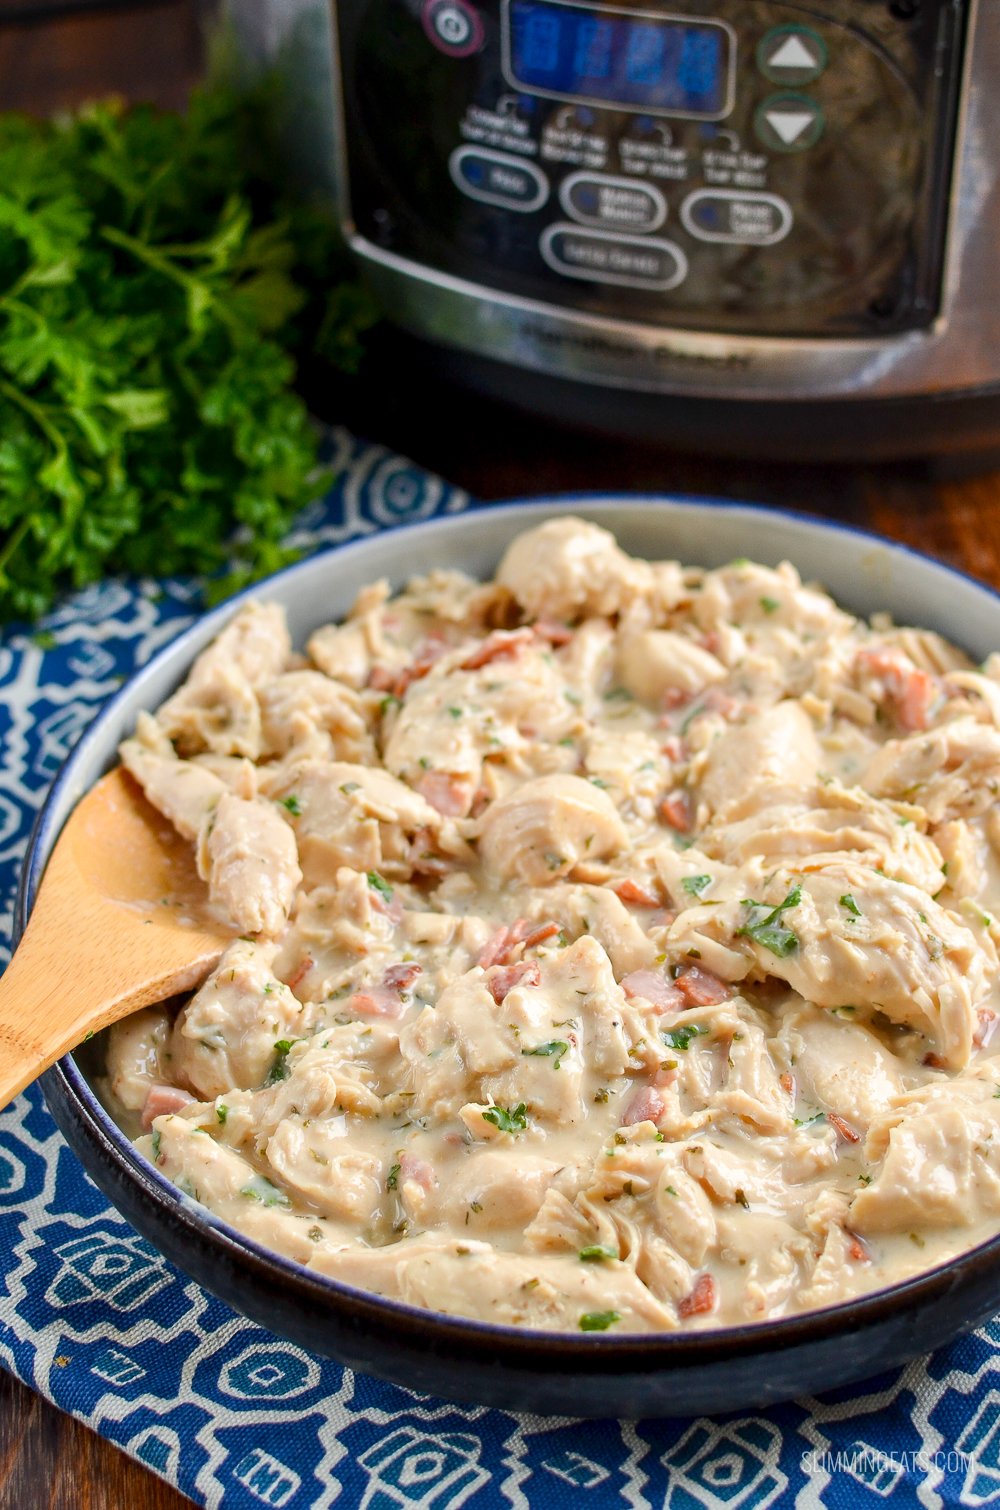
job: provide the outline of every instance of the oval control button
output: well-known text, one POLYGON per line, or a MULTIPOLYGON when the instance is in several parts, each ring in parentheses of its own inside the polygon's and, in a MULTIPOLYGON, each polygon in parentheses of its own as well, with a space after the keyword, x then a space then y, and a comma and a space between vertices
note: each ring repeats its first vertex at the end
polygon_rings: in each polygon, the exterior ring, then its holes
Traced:
POLYGON ((547 228, 541 237, 540 248, 543 258, 552 269, 562 275, 590 281, 661 291, 667 291, 679 285, 687 275, 688 263, 683 251, 671 242, 650 238, 607 234, 569 224, 555 224, 547 228))
POLYGON ((779 196, 769 193, 729 190, 699 190, 689 195, 682 204, 680 214, 682 224, 691 235, 702 241, 749 245, 771 245, 783 240, 792 227, 793 215, 790 205, 779 196))
POLYGON ((530 212, 544 204, 549 194, 548 179, 533 163, 487 149, 465 146, 452 151, 449 161, 449 170, 453 181, 464 194, 481 202, 520 212, 530 212))
POLYGON ((583 172, 578 172, 569 176, 560 187, 560 199, 565 212, 583 225, 641 232, 653 231, 663 223, 667 215, 667 206, 663 194, 654 186, 633 180, 583 172))

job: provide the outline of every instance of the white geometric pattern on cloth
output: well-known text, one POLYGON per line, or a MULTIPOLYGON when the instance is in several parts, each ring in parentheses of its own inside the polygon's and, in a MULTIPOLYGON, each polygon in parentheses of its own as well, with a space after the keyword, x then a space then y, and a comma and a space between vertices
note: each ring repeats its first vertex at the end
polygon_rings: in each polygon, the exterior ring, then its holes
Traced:
MULTIPOLYGON (((0 1364, 201 1503, 228 1509, 459 1510, 632 1507, 636 1510, 864 1510, 887 1505, 1000 1505, 1000 1321, 905 1370, 811 1400, 715 1421, 573 1422, 439 1402, 319 1360, 240 1317, 181 1275, 128 1227, 94 1187, 58 1134, 35 1086, 0 1115, 0 1364)), ((78 736, 118 684, 193 618, 197 597, 189 584, 144 582, 91 588, 62 603, 42 625, 57 643, 43 651, 35 634, 9 634, 0 647, 0 940, 8 944, 17 876, 31 824, 54 774, 78 736)), ((302 550, 468 507, 469 498, 403 459, 337 430, 328 443, 339 477, 329 496, 302 513, 290 538, 302 550)))

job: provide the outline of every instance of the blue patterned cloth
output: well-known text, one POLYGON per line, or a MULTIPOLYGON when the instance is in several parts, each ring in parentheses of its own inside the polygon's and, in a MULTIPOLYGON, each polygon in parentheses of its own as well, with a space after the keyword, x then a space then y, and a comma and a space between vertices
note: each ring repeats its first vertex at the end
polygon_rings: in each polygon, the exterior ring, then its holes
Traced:
MULTIPOLYGON (((231 1312, 168 1264, 110 1208, 59 1136, 35 1087, 0 1115, 0 1364, 204 1505, 240 1510, 340 1506, 347 1510, 483 1510, 487 1507, 660 1510, 737 1510, 741 1507, 854 1510, 883 1505, 980 1506, 1000 1501, 1000 1321, 927 1361, 847 1390, 761 1412, 713 1420, 578 1423, 445 1403, 353 1373, 294 1347, 231 1312)), ((18 871, 29 829, 52 778, 80 733, 117 686, 195 616, 194 593, 186 583, 113 583, 78 594, 47 619, 41 634, 10 636, 0 649, 0 928, 7 943, 18 871)), ((341 472, 334 490, 300 519, 293 542, 306 549, 467 506, 469 498, 390 453, 334 431, 330 443, 341 472)))

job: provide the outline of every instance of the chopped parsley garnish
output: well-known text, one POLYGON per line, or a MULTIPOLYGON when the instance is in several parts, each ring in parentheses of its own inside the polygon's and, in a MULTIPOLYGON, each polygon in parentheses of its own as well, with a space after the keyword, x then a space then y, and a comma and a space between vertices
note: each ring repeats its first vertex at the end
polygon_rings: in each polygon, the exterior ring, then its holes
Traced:
POLYGON ((280 1040, 275 1043, 275 1058, 264 1083, 265 1087, 272 1086, 287 1078, 289 1073, 287 1065, 287 1058, 293 1043, 288 1040, 280 1040))
POLYGON ((582 1262, 597 1262, 607 1260, 618 1260, 618 1252, 614 1249, 605 1245, 593 1244, 579 1250, 579 1257, 582 1262))
POLYGON ((614 701, 626 701, 630 702, 634 700, 631 692, 626 688, 622 686, 616 686, 603 695, 603 700, 607 702, 614 701))
POLYGON ((746 936, 783 959, 793 953, 799 946, 798 936, 781 921, 781 914, 799 905, 801 898, 801 886, 796 884, 789 892, 783 902, 774 907, 748 899, 741 904, 750 910, 747 921, 737 932, 737 936, 746 936))
POLYGON ((463 711, 461 707, 455 706, 448 706, 447 712, 452 718, 456 720, 462 717, 463 711))
POLYGON ((706 874, 683 877, 682 888, 690 896, 700 897, 712 883, 713 878, 706 874))
POLYGON ((227 1122, 229 1111, 228 1105, 220 1102, 216 1107, 216 1114, 218 1122, 223 1126, 227 1122))
POLYGON ((382 699, 379 706, 380 714, 384 717, 394 707, 398 707, 402 706, 401 699, 392 692, 382 699))
POLYGON ((400 1163, 396 1162, 391 1165, 385 1183, 386 1191, 393 1191, 397 1189, 398 1183, 398 1178, 401 1167, 400 1163))
POLYGON ((366 877, 369 887, 379 893, 387 903, 391 902, 394 894, 394 888, 378 872, 369 871, 366 877))
POLYGON ((781 606, 780 601, 768 596, 762 596, 759 600, 761 607, 765 613, 772 614, 778 611, 781 606))
POLYGON ((661 1036, 668 1046, 679 1051, 687 1051, 692 1041, 698 1036, 704 1036, 708 1035, 708 1029, 698 1024, 686 1024, 673 1029, 662 1031, 661 1036))
POLYGON ((562 1057, 569 1051, 569 1045, 566 1041, 558 1040, 551 1040, 531 1048, 522 1049, 522 1056, 539 1057, 555 1057, 554 1069, 559 1069, 562 1057))
POLYGON ((482 1112, 482 1119, 492 1124, 500 1131, 513 1134, 527 1129, 527 1108, 524 1102, 513 1108, 505 1108, 501 1106, 493 1106, 482 1112))
POLYGON ((579 1327, 582 1332, 589 1332, 605 1331, 621 1319, 620 1313, 612 1310, 586 1313, 580 1317, 579 1327))
POLYGON ((849 893, 844 893, 839 900, 841 905, 844 909, 855 917, 859 917, 864 916, 859 908, 853 895, 849 893))
POLYGON ((268 1179, 262 1175, 255 1175, 251 1181, 240 1190, 240 1194, 247 1199, 259 1202, 267 1207, 287 1206, 290 1204, 288 1196, 268 1179))
POLYGON ((360 783, 353 781, 349 781, 340 785, 339 789, 344 795, 349 795, 356 791, 360 790, 360 783))
POLYGON ((159 1130, 155 1130, 152 1135, 151 1146, 154 1161, 159 1162, 162 1139, 162 1135, 159 1130))
POLYGON ((794 1119, 794 1125, 798 1127, 807 1127, 818 1123, 825 1120, 825 1112, 819 1111, 809 1117, 800 1119, 794 1119))
POLYGON ((302 811, 298 798, 294 793, 284 798, 279 799, 282 806, 293 816, 300 816, 302 811))

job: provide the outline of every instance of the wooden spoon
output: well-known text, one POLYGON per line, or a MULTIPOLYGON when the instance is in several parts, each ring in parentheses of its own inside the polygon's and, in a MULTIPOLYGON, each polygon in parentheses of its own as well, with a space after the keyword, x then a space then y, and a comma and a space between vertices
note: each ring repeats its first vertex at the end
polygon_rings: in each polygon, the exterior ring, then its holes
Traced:
POLYGON ((81 1041, 139 1008, 197 986, 214 966, 234 934, 209 913, 207 889, 196 872, 192 850, 145 798, 137 784, 120 766, 101 779, 72 812, 49 859, 24 935, 0 983, 0 1109, 40 1073, 81 1041))

